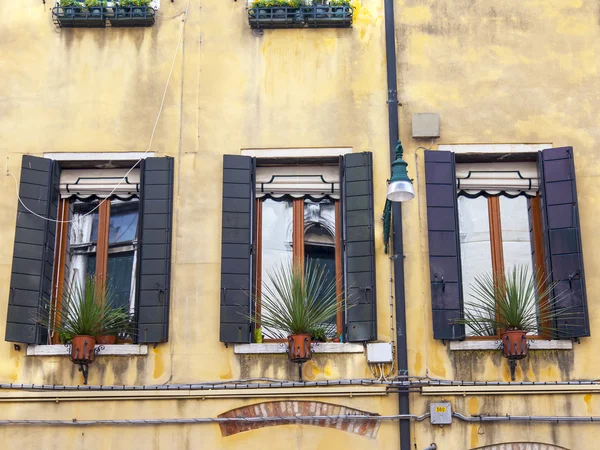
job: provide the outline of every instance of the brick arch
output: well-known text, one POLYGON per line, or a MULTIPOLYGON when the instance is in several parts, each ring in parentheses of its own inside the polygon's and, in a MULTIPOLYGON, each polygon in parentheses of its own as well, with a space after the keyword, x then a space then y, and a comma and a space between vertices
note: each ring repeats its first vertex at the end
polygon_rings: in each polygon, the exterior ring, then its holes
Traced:
MULTIPOLYGON (((303 416, 314 416, 361 415, 378 416, 378 414, 363 411, 340 405, 313 401, 269 401, 233 409, 219 415, 220 418, 280 417, 303 416)), ((224 437, 269 426, 283 425, 296 423, 336 429, 375 439, 380 425, 380 420, 355 420, 348 418, 340 418, 338 419, 320 419, 298 422, 290 420, 278 422, 271 421, 239 422, 226 422, 220 423, 221 432, 224 437)))
POLYGON ((531 442, 515 442, 511 443, 505 443, 497 444, 474 448, 473 450, 568 450, 566 448, 550 444, 539 443, 531 442))

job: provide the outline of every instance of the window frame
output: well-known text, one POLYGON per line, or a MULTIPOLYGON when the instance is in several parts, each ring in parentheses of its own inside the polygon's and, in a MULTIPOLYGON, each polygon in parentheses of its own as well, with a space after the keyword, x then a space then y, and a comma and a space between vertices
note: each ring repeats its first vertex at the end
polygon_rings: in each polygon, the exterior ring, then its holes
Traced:
MULTIPOLYGON (((488 220, 490 239, 490 251, 493 277, 495 282, 505 276, 504 258, 500 206, 500 195, 491 195, 486 197, 488 210, 488 220)), ((538 284, 547 282, 546 270, 544 262, 544 239, 542 231, 541 197, 538 191, 535 197, 528 197, 529 222, 532 250, 534 254, 532 261, 532 266, 536 272, 538 284)), ((495 340, 500 339, 500 331, 496 329, 496 334, 488 336, 472 336, 466 335, 465 339, 473 341, 495 340)), ((552 335, 547 331, 540 331, 537 335, 528 336, 529 339, 550 339, 552 335)), ((548 329, 551 325, 546 318, 540 325, 548 329)), ((546 296, 539 299, 540 306, 544 306, 548 299, 546 296)), ((463 284, 463 296, 466 290, 463 284)), ((460 226, 457 231, 460 233, 460 226)), ((459 193, 456 198, 460 197, 459 193)))
MULTIPOLYGON (((255 200, 254 226, 256 231, 254 238, 254 260, 255 274, 254 295, 257 300, 255 314, 260 318, 261 308, 260 300, 262 289, 262 202, 270 197, 260 197, 255 200)), ((304 223, 304 213, 305 197, 292 199, 293 210, 292 223, 292 259, 294 267, 304 267, 304 236, 305 232, 304 223)), ((333 199, 335 207, 335 267, 336 293, 338 306, 344 302, 342 253, 341 199, 333 199)), ((341 307, 336 314, 336 338, 344 334, 343 311, 341 307)), ((282 339, 267 339, 263 342, 283 342, 282 339)), ((257 323, 254 329, 260 329, 261 325, 257 323)))
MULTIPOLYGON (((105 291, 108 271, 108 255, 134 251, 134 266, 132 270, 132 286, 137 286, 137 271, 136 260, 139 256, 139 238, 140 210, 137 211, 138 217, 136 236, 134 240, 125 241, 114 244, 109 243, 111 210, 111 198, 100 199, 100 203, 98 207, 98 227, 96 243, 90 246, 96 249, 87 253, 94 256, 96 261, 95 268, 95 280, 100 283, 101 289, 105 291)), ((58 219, 56 235, 52 284, 52 301, 57 310, 55 321, 60 319, 65 282, 66 265, 68 256, 67 249, 69 244, 70 210, 73 198, 59 198, 58 203, 58 219)), ((61 344, 58 333, 49 332, 49 344, 61 344)), ((129 306, 129 310, 137 311, 137 302, 138 290, 134 288, 134 307, 129 306)), ((127 339, 125 343, 131 343, 131 339, 127 339)), ((142 199, 138 197, 140 204, 142 199)))

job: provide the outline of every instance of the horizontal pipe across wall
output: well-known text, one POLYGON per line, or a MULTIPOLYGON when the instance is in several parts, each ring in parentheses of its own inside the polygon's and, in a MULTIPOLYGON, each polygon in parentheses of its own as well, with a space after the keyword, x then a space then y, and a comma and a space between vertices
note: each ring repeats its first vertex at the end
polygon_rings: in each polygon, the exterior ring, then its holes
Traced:
MULTIPOLYGON (((226 418, 228 417, 206 418, 156 419, 129 419, 107 420, 59 420, 55 419, 43 420, 30 419, 14 420, 0 420, 0 425, 54 425, 72 426, 133 425, 195 424, 238 422, 284 422, 288 423, 293 422, 299 423, 326 420, 350 419, 354 421, 370 421, 374 420, 381 421, 410 420, 423 421, 431 415, 427 413, 422 415, 402 414, 387 416, 361 415, 326 415, 304 416, 252 417, 226 418)), ((496 422, 514 422, 589 423, 600 422, 600 417, 596 416, 484 416, 468 416, 454 412, 453 417, 462 421, 471 423, 496 422)))

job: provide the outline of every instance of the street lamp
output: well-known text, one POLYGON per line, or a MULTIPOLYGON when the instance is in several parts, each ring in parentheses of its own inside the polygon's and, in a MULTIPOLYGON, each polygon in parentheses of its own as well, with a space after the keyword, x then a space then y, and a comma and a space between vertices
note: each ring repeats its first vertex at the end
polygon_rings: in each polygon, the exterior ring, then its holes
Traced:
POLYGON ((415 196, 413 185, 407 173, 407 163, 402 159, 403 149, 401 142, 399 140, 395 149, 396 157, 391 165, 392 173, 387 192, 387 200, 394 202, 402 202, 412 200, 415 196))

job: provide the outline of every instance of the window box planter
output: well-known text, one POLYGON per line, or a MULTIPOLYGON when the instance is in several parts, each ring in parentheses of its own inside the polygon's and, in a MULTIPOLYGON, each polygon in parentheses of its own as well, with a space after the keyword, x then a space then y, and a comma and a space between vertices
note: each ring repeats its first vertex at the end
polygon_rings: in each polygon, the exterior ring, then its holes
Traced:
POLYGON ((108 24, 113 27, 146 27, 154 25, 156 12, 151 6, 130 6, 122 7, 118 6, 106 7, 83 7, 68 6, 62 7, 57 5, 52 11, 53 18, 54 22, 57 26, 65 28, 80 27, 104 27, 108 24))
POLYGON ((271 7, 249 8, 248 13, 249 22, 251 29, 296 28, 304 27, 315 28, 347 28, 352 26, 353 10, 351 6, 333 6, 317 4, 310 6, 303 6, 299 8, 279 7, 271 7))
POLYGON ((128 6, 124 7, 117 7, 113 8, 113 14, 108 17, 111 27, 134 27, 139 26, 143 27, 152 26, 155 22, 155 11, 153 8, 144 6, 128 6))
POLYGON ((89 7, 82 6, 82 8, 70 6, 60 7, 62 6, 57 6, 52 9, 53 20, 55 24, 63 28, 80 27, 105 27, 108 8, 104 7, 89 7))
POLYGON ((256 29, 261 28, 291 28, 304 26, 304 23, 300 14, 299 8, 281 7, 270 7, 268 8, 250 8, 248 11, 249 23, 251 27, 256 29))
POLYGON ((318 5, 319 4, 301 8, 303 16, 307 26, 311 28, 344 28, 351 27, 352 23, 353 13, 352 7, 348 6, 338 6, 318 5))

